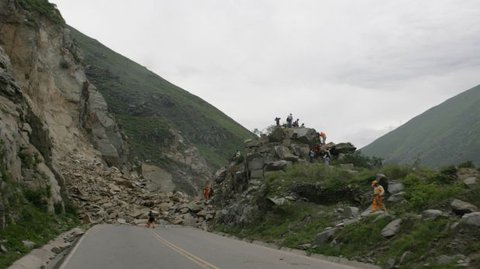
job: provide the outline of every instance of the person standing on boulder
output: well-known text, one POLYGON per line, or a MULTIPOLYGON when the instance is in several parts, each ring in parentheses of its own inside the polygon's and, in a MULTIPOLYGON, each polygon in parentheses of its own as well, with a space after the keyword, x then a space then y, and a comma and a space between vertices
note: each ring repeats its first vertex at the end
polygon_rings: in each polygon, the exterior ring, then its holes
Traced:
POLYGON ((288 128, 292 128, 292 125, 293 117, 291 112, 287 117, 287 126, 288 128))
POLYGON ((275 120, 277 128, 279 125, 280 127, 280 119, 282 118, 276 117, 275 120))
POLYGON ((384 188, 381 186, 377 180, 375 180, 372 182, 372 186, 374 190, 372 204, 372 208, 370 213, 372 213, 376 212, 379 208, 385 212, 386 214, 387 212, 387 210, 383 202, 383 196, 385 192, 384 188))
POLYGON ((293 122, 292 126, 295 127, 299 127, 299 119, 298 118, 293 122))
POLYGON ((322 132, 319 133, 319 137, 320 141, 321 144, 325 144, 326 142, 326 133, 322 131, 322 132))

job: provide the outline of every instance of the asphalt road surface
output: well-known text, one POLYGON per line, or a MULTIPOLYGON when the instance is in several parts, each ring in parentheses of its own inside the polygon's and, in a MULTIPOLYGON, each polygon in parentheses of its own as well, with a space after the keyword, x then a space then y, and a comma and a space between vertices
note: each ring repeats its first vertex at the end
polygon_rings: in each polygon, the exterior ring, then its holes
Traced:
POLYGON ((159 268, 172 269, 251 269, 257 268, 266 269, 281 269, 285 268, 306 269, 312 268, 333 269, 352 269, 356 267, 338 264, 289 252, 274 249, 228 238, 196 229, 184 227, 158 227, 154 229, 124 225, 99 225, 90 229, 66 258, 60 269, 96 268, 107 269, 159 268))

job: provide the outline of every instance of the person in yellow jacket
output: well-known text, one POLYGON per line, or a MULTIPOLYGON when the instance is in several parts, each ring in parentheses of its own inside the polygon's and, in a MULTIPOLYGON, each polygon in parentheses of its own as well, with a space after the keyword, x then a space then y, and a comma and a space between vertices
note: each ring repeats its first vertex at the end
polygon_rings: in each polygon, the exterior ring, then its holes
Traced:
POLYGON ((373 213, 377 211, 379 209, 383 210, 386 214, 387 211, 385 206, 383 202, 383 196, 385 192, 384 188, 381 186, 377 180, 375 180, 372 182, 372 186, 374 189, 371 213, 373 213))

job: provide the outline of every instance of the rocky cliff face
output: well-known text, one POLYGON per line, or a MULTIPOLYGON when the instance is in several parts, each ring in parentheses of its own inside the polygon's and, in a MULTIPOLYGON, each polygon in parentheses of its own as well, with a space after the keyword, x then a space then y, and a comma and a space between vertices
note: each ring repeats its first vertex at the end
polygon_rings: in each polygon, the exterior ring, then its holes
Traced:
POLYGON ((273 201, 265 196, 266 190, 265 177, 269 172, 284 170, 288 167, 297 163, 306 163, 310 160, 309 153, 311 148, 317 151, 311 161, 320 162, 324 161, 323 157, 328 151, 330 160, 341 158, 346 154, 354 153, 356 149, 351 143, 336 143, 321 144, 316 130, 309 128, 283 128, 277 127, 267 136, 263 136, 257 139, 245 141, 245 150, 233 157, 229 165, 216 172, 214 188, 215 194, 212 202, 220 209, 216 215, 216 222, 230 226, 240 226, 254 223, 256 217, 264 211, 273 201))
POLYGON ((53 211, 56 205, 62 205, 62 194, 67 188, 62 188, 69 179, 63 177, 59 164, 70 152, 81 152, 84 157, 94 159, 97 155, 110 165, 121 165, 125 163, 127 155, 126 144, 114 120, 108 112, 106 103, 95 87, 88 82, 79 60, 78 52, 63 24, 52 20, 37 11, 24 9, 19 1, 0 0, 0 135, 4 168, 12 180, 36 190, 43 188, 49 190, 50 194, 46 195, 49 211, 53 211))
POLYGON ((17 1, 6 1, 0 1, 1 12, 0 29, 0 43, 11 62, 13 70, 13 75, 31 109, 32 115, 38 118, 40 128, 44 128, 48 134, 45 138, 49 141, 38 141, 42 144, 50 144, 51 152, 45 149, 42 153, 53 160, 63 153, 84 147, 89 144, 82 138, 87 137, 102 154, 108 163, 117 165, 122 163, 126 152, 126 148, 114 120, 108 113, 105 101, 95 88, 87 80, 83 69, 80 64, 79 54, 64 26, 32 11, 25 11, 17 1))

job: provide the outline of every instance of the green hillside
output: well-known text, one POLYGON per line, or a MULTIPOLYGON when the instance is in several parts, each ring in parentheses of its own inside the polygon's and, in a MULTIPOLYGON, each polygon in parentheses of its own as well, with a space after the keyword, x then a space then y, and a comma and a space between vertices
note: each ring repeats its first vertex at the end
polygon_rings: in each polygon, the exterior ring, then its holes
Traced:
POLYGON ((480 86, 476 86, 430 109, 396 129, 376 140, 362 149, 363 154, 381 157, 388 162, 393 162, 411 164, 417 160, 424 165, 435 167, 464 162, 469 160, 478 165, 480 164, 480 86))
POLYGON ((88 78, 99 90, 105 98, 111 110, 130 139, 132 146, 133 153, 142 159, 151 161, 158 164, 168 164, 168 160, 162 154, 161 149, 167 147, 171 137, 170 128, 178 129, 184 138, 195 144, 202 154, 213 167, 223 165, 226 158, 242 145, 245 139, 253 137, 252 133, 211 105, 198 97, 174 85, 140 65, 109 49, 97 41, 86 36, 74 29, 70 28, 76 44, 81 49, 88 78))

